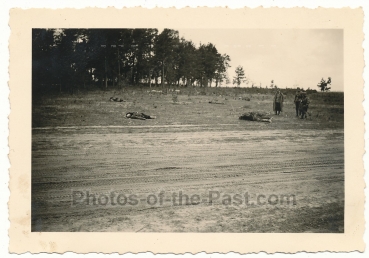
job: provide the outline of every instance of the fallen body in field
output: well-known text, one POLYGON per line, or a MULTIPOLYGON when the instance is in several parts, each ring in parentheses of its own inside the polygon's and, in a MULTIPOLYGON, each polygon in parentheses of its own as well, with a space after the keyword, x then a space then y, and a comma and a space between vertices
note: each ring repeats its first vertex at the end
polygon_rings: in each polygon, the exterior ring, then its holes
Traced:
POLYGON ((153 116, 147 115, 143 113, 135 112, 128 112, 127 114, 126 112, 126 117, 130 119, 138 119, 143 120, 150 119, 154 119, 157 117, 153 116))
POLYGON ((224 102, 210 101, 208 102, 211 104, 220 104, 224 105, 225 103, 224 102))
POLYGON ((110 97, 109 101, 110 99, 110 101, 119 102, 124 102, 124 100, 120 98, 116 98, 110 97))
POLYGON ((248 112, 243 114, 238 118, 241 120, 255 121, 262 122, 266 122, 271 123, 272 119, 272 117, 270 117, 268 113, 254 112, 248 112))

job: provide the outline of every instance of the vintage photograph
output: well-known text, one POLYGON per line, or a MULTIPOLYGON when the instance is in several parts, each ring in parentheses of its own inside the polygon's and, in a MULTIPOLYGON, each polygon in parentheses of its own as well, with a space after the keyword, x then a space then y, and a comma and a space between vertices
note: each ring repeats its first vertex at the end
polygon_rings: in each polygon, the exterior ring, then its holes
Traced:
POLYGON ((32 97, 31 232, 147 232, 258 233, 344 233, 345 211, 344 94, 344 68, 343 29, 256 29, 110 28, 99 29, 83 28, 32 28, 32 97))

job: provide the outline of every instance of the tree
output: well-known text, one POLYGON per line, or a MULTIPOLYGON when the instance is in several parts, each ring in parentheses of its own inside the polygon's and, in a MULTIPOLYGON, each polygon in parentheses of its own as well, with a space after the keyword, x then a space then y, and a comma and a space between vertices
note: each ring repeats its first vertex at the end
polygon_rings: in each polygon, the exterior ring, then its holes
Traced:
POLYGON ((54 37, 55 31, 50 29, 32 29, 32 82, 33 86, 32 89, 39 88, 41 84, 50 83, 56 83, 53 79, 53 72, 52 67, 55 59, 52 58, 54 53, 55 49, 54 37))
POLYGON ((133 37, 132 46, 134 47, 134 51, 135 61, 133 62, 134 66, 132 77, 132 84, 138 84, 142 80, 151 81, 151 72, 153 68, 151 67, 155 65, 152 61, 154 41, 155 41, 157 36, 158 30, 156 29, 135 29, 132 33, 132 39, 133 37))
POLYGON ((174 74, 173 68, 177 67, 173 64, 176 60, 175 55, 175 48, 178 47, 179 41, 179 35, 178 31, 170 29, 164 29, 157 37, 155 43, 155 58, 158 64, 160 65, 161 69, 160 74, 161 72, 161 83, 163 88, 164 85, 165 74, 170 74, 170 78, 174 74))
MULTIPOLYGON (((69 89, 72 94, 81 84, 85 88, 98 82, 101 88, 107 88, 111 86, 121 85, 122 80, 133 85, 147 82, 151 87, 151 82, 154 78, 156 86, 161 77, 161 84, 183 84, 189 86, 197 85, 206 86, 215 81, 216 86, 227 80, 227 68, 229 68, 230 56, 219 53, 213 43, 201 44, 198 48, 194 43, 183 38, 179 39, 179 33, 175 30, 165 29, 158 35, 158 29, 32 29, 32 77, 33 89, 50 86, 50 84, 60 84, 60 91, 69 89)), ((245 80, 244 73, 240 78, 239 85, 245 80)))
POLYGON ((80 69, 77 66, 77 61, 76 61, 78 57, 75 48, 78 41, 80 30, 76 29, 66 29, 57 35, 55 42, 56 46, 55 52, 53 56, 53 66, 54 78, 57 78, 57 82, 58 80, 62 86, 61 88, 64 88, 73 93, 75 89, 74 89, 77 83, 76 79, 77 77, 77 69, 80 69))
POLYGON ((274 80, 271 80, 271 83, 270 88, 273 89, 274 87, 274 80))
POLYGON ((330 87, 328 87, 328 83, 330 86, 331 82, 331 77, 328 77, 328 79, 326 82, 323 77, 320 82, 320 83, 317 84, 318 88, 320 88, 320 89, 322 92, 327 91, 328 91, 332 88, 330 87))
POLYGON ((227 79, 229 80, 227 77, 227 69, 230 67, 229 62, 231 61, 229 55, 225 54, 218 56, 218 62, 217 62, 215 75, 216 87, 218 86, 218 82, 220 85, 224 80, 227 81, 227 79))
POLYGON ((234 76, 233 80, 233 84, 235 84, 239 87, 241 84, 242 83, 247 82, 247 79, 245 75, 245 72, 242 66, 238 66, 235 71, 236 75, 237 76, 234 76))
POLYGON ((191 86, 196 76, 196 71, 197 69, 195 68, 197 63, 196 60, 197 59, 196 52, 196 48, 193 42, 191 41, 187 41, 183 38, 181 38, 181 39, 178 50, 179 54, 178 67, 178 80, 182 79, 186 86, 191 86))
POLYGON ((212 79, 216 78, 216 74, 218 67, 219 69, 219 64, 222 60, 221 59, 222 57, 218 52, 216 48, 212 43, 208 43, 207 45, 203 44, 200 44, 200 46, 197 52, 198 52, 198 68, 200 72, 197 77, 197 78, 200 82, 201 87, 202 86, 207 86, 209 83, 211 87, 212 79))

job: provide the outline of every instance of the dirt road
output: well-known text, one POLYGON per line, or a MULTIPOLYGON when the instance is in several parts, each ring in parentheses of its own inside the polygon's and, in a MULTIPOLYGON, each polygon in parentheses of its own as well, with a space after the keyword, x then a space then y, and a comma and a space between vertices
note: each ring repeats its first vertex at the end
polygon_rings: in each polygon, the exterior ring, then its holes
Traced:
POLYGON ((32 231, 115 231, 146 232, 343 232, 344 210, 344 149, 342 129, 324 130, 246 130, 241 125, 222 125, 209 127, 200 125, 196 127, 177 126, 167 127, 96 127, 34 128, 32 137, 32 231), (284 195, 294 196, 294 203, 281 202, 284 195), (238 193, 241 197, 241 202, 235 198, 238 193), (228 203, 227 194, 233 198, 228 203), (180 205, 179 194, 183 197, 180 205), (117 204, 117 196, 121 197, 117 204))

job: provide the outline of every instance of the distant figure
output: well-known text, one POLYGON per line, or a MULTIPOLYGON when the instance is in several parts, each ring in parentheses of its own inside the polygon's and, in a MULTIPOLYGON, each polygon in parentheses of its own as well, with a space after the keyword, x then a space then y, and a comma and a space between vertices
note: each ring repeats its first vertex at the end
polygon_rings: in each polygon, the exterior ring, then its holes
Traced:
POLYGON ((299 105, 301 102, 301 93, 299 89, 298 89, 295 96, 294 102, 295 104, 296 116, 297 118, 300 114, 299 109, 299 105))
POLYGON ((126 112, 126 117, 132 119, 138 119, 143 120, 150 119, 154 119, 157 117, 153 116, 150 116, 143 113, 133 112, 128 112, 127 114, 126 112))
POLYGON ((310 102, 306 94, 307 93, 303 91, 302 93, 301 91, 301 100, 299 106, 300 113, 301 119, 307 118, 307 113, 310 102))
POLYGON ((273 107, 273 111, 275 111, 275 114, 278 115, 279 115, 281 111, 282 113, 283 105, 284 97, 282 93, 281 94, 280 90, 277 90, 277 91, 274 97, 273 107))

